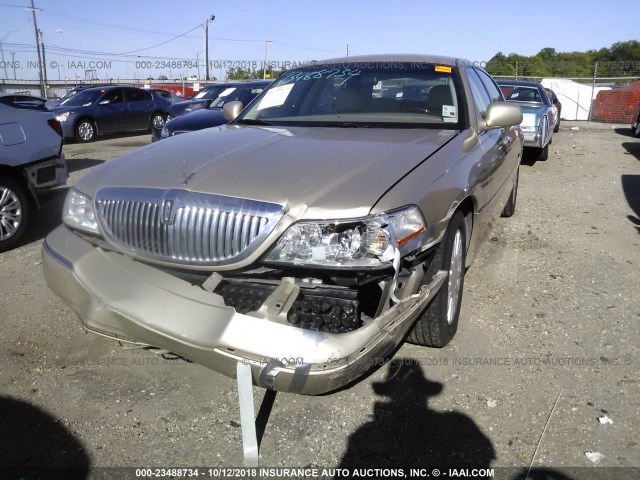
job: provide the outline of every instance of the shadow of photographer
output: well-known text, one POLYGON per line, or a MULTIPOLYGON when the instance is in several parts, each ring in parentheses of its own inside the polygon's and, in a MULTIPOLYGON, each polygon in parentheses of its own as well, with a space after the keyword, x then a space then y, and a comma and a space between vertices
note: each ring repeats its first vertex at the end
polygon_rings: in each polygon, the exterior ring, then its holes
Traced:
POLYGON ((441 383, 428 380, 417 361, 410 359, 396 359, 389 363, 384 381, 372 384, 375 393, 383 398, 375 403, 372 420, 360 427, 349 439, 347 448, 338 468, 437 468, 443 471, 450 468, 489 468, 496 455, 491 442, 468 416, 458 412, 439 412, 429 408, 428 399, 441 393, 444 387, 441 383))

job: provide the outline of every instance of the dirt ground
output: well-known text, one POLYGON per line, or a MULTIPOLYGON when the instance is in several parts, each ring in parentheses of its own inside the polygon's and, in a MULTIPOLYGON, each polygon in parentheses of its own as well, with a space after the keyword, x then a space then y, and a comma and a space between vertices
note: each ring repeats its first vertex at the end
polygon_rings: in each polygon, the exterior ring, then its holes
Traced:
MULTIPOLYGON (((628 126, 563 122, 546 162, 524 161, 521 167, 519 196, 515 217, 500 220, 467 274, 458 334, 446 349, 428 349, 406 344, 394 356, 395 363, 383 366, 353 387, 333 394, 313 397, 254 390, 260 446, 260 465, 269 467, 348 468, 358 467, 403 468, 405 477, 411 468, 425 468, 424 475, 456 476, 449 468, 494 468, 495 478, 524 478, 531 466, 530 478, 640 478, 640 328, 640 139, 631 138, 628 126)), ((236 383, 196 364, 159 357, 145 350, 128 350, 109 339, 83 333, 76 316, 47 288, 41 269, 41 248, 44 236, 59 224, 65 190, 47 199, 22 247, 0 254, 0 459, 0 478, 11 478, 2 465, 77 466, 71 478, 137 478, 134 470, 117 470, 101 467, 243 467, 243 453, 236 383)), ((71 175, 69 186, 91 169, 149 141, 149 135, 97 141, 87 145, 64 145, 71 175)))

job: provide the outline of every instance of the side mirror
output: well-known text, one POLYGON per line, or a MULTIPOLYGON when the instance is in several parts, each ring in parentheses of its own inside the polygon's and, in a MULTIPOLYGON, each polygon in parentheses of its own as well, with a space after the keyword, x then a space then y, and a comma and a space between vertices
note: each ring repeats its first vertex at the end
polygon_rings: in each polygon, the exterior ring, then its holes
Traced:
POLYGON ((111 100, 107 99, 103 100, 102 99, 99 103, 99 105, 107 105, 111 103, 111 100))
POLYGON ((223 114, 225 119, 229 122, 233 121, 241 112, 243 108, 243 103, 239 101, 234 101, 223 104, 223 114))
POLYGON ((519 106, 507 103, 499 102, 494 102, 489 105, 485 114, 484 119, 485 124, 479 126, 479 131, 508 127, 521 124, 523 120, 522 110, 519 106))

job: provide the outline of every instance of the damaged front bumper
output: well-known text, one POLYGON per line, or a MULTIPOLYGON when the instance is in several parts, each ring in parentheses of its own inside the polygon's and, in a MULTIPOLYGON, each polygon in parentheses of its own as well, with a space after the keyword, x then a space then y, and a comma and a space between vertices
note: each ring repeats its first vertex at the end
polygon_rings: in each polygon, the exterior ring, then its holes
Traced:
POLYGON ((446 272, 440 272, 416 294, 409 296, 354 331, 339 334, 303 329, 287 323, 286 315, 297 294, 296 287, 283 280, 258 311, 243 314, 226 305, 223 297, 153 267, 133 260, 121 254, 95 247, 62 225, 48 236, 43 246, 43 268, 49 287, 72 307, 88 330, 116 339, 162 348, 194 361, 234 379, 238 362, 250 365, 254 384, 265 388, 304 394, 319 394, 335 390, 356 380, 395 349, 446 279, 446 272))

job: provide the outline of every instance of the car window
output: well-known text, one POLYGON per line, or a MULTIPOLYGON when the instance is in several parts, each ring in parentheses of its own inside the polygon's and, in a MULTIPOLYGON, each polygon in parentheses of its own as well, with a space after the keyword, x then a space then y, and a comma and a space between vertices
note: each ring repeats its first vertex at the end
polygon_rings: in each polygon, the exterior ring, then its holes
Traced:
POLYGON ((223 86, 215 86, 217 87, 209 88, 205 89, 199 92, 192 97, 194 99, 214 99, 218 97, 220 93, 227 89, 223 86))
POLYGON ((160 90, 156 90, 152 93, 154 93, 165 99, 170 99, 171 97, 170 93, 166 91, 160 90))
POLYGON ((95 102, 106 90, 82 90, 68 99, 64 104, 66 106, 88 106, 95 102))
POLYGON ((495 83, 491 77, 483 71, 475 68, 475 72, 478 76, 484 85, 487 91, 492 102, 500 102, 504 101, 503 96, 499 88, 495 83))
POLYGON ((394 62, 390 64, 373 62, 362 64, 318 64, 286 72, 263 93, 259 102, 255 103, 239 117, 239 122, 259 120, 278 125, 333 126, 359 126, 385 128, 401 127, 448 128, 458 128, 461 117, 458 90, 458 73, 455 67, 428 63, 394 62))
POLYGON ((101 101, 108 100, 109 100, 111 104, 115 104, 122 103, 123 101, 122 89, 118 88, 110 91, 105 94, 101 101))
POLYGON ((472 95, 478 114, 483 118, 490 103, 491 103, 491 99, 483 83, 473 68, 467 68, 466 71, 472 95))
POLYGON ((524 85, 515 85, 501 84, 500 88, 508 101, 525 102, 534 102, 545 103, 537 87, 524 85))
POLYGON ((222 108, 224 104, 233 101, 241 101, 245 106, 257 95, 262 92, 263 88, 249 87, 232 87, 220 93, 219 97, 210 104, 209 108, 222 108))
POLYGON ((149 93, 142 90, 129 88, 130 89, 125 89, 125 95, 128 102, 142 101, 147 100, 149 93))

